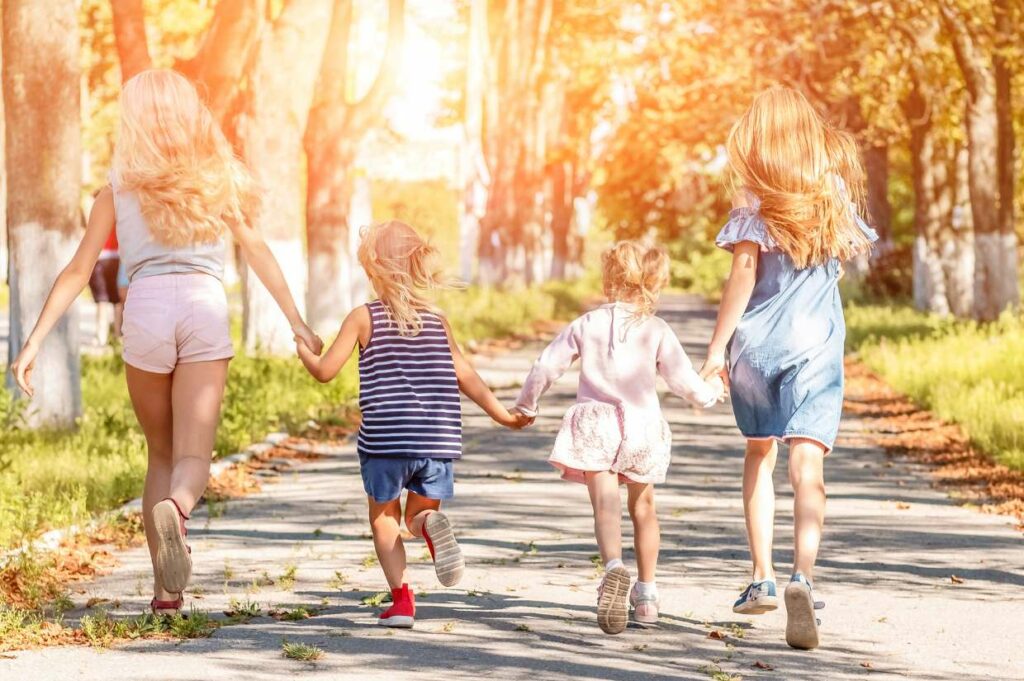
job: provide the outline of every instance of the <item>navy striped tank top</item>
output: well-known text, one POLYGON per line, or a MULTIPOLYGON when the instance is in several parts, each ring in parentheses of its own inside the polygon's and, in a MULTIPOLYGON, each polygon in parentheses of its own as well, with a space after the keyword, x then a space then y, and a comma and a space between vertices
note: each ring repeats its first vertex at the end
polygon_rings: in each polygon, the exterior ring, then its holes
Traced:
POLYGON ((360 395, 359 402, 362 418, 357 441, 357 452, 366 456, 453 459, 461 457, 461 407, 459 390, 446 331, 437 315, 421 311, 422 329, 416 337, 402 337, 385 304, 375 300, 367 305, 371 318, 371 332, 369 341, 359 354, 360 395))

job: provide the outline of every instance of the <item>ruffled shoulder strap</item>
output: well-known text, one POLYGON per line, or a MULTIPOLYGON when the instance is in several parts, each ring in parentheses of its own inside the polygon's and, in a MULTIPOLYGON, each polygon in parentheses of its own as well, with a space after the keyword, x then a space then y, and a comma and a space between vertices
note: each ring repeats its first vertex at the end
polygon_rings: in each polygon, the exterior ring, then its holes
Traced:
POLYGON ((866 236, 869 242, 874 243, 879 239, 879 235, 861 216, 857 210, 855 205, 851 203, 851 211, 854 217, 855 222, 864 235, 866 236))
POLYGON ((752 242, 758 244, 763 253, 775 249, 776 245, 769 233, 767 227, 756 208, 748 207, 737 207, 730 212, 728 221, 720 231, 715 240, 717 246, 731 252, 736 244, 742 242, 752 242))

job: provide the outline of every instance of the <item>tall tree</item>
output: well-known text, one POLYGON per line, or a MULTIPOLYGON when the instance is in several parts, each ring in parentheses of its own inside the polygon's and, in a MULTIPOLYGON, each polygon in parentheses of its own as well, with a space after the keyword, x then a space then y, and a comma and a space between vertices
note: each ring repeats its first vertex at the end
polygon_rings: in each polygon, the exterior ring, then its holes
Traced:
POLYGON ((336 326, 353 304, 351 293, 356 265, 350 249, 350 230, 362 227, 349 221, 354 188, 354 163, 358 145, 368 131, 382 122, 381 112, 394 91, 401 64, 405 25, 405 0, 388 0, 388 37, 376 78, 362 97, 352 102, 348 95, 353 89, 355 74, 348 57, 353 18, 353 0, 335 0, 331 19, 329 36, 322 56, 315 94, 304 139, 308 172, 306 203, 307 244, 309 253, 308 276, 317 285, 307 288, 308 321, 316 328, 336 326))
POLYGON ((981 36, 958 8, 942 3, 941 10, 943 21, 966 86, 967 98, 965 121, 969 164, 968 181, 975 234, 975 314, 980 319, 994 319, 1001 311, 1014 302, 1017 285, 1016 279, 1009 283, 1005 280, 1006 258, 1003 253, 1009 241, 1016 242, 1015 235, 1001 235, 999 215, 999 126, 996 103, 996 80, 991 58, 981 36))
MULTIPOLYGON (((332 0, 290 0, 263 35, 254 53, 243 104, 236 125, 240 149, 261 188, 262 206, 252 225, 261 232, 278 261, 301 310, 306 283, 306 261, 301 230, 304 222, 303 191, 305 180, 302 152, 304 137, 318 72, 332 16, 332 0)), ((244 280, 243 336, 247 348, 278 354, 291 353, 293 335, 286 320, 265 288, 247 270, 244 280)))
POLYGON ((144 9, 142 0, 111 0, 111 5, 115 38, 121 67, 122 81, 126 81, 141 71, 151 68, 152 63, 148 48, 148 43, 145 33, 144 9))
MULTIPOLYGON (((2 73, 6 126, 6 167, 18 169, 8 177, 7 207, 10 256, 10 322, 9 345, 11 360, 20 351, 31 325, 37 320, 50 286, 75 249, 80 232, 81 145, 79 111, 80 81, 77 3, 73 0, 54 0, 41 4, 33 0, 4 0, 2 12, 3 34, 3 60, 2 73)), ((56 326, 43 345, 35 365, 34 382, 36 390, 29 405, 28 418, 35 424, 71 425, 81 409, 78 318, 73 308, 56 326)))
POLYGON ((1013 116, 1013 64, 1010 56, 1013 51, 1018 65, 1024 66, 1024 60, 1020 59, 1020 37, 1022 29, 1020 22, 1024 21, 1024 11, 1019 0, 993 0, 994 32, 992 59, 995 90, 998 147, 997 160, 999 203, 998 220, 1002 254, 1001 277, 1002 289, 997 297, 1002 305, 1019 305, 1017 238, 1014 207, 1016 150, 1013 116))

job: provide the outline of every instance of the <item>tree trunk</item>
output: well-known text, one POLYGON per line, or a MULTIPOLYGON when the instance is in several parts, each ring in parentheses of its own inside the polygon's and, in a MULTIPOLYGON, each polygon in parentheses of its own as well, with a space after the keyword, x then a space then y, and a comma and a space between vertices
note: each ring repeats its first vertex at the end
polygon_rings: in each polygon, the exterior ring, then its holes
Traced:
POLYGON ((460 171, 462 182, 462 198, 460 202, 459 235, 460 272, 463 281, 472 281, 475 276, 475 265, 480 235, 480 222, 486 211, 489 178, 483 150, 483 108, 485 68, 488 59, 487 50, 487 0, 471 0, 467 47, 465 97, 465 110, 463 119, 460 161, 460 171))
MULTIPOLYGON (((73 253, 80 236, 81 141, 80 132, 80 78, 77 3, 72 0, 52 0, 44 4, 33 0, 4 0, 3 5, 3 85, 6 125, 6 167, 19 169, 8 177, 7 207, 10 255, 10 322, 9 345, 12 360, 21 349, 28 331, 38 318, 50 286, 73 253)), ((81 410, 78 316, 74 306, 56 325, 41 348, 32 378, 36 390, 26 413, 31 424, 71 426, 81 410)))
POLYGON ((891 226, 891 207, 888 196, 889 172, 888 145, 884 143, 875 143, 866 146, 863 153, 867 180, 867 210, 873 224, 879 236, 879 248, 884 249, 889 247, 892 241, 891 226))
POLYGON ((948 204, 943 200, 940 206, 948 209, 948 216, 943 220, 944 230, 940 245, 940 250, 950 309, 955 316, 963 318, 972 317, 974 309, 974 279, 975 257, 974 234, 968 184, 968 152, 964 145, 954 142, 950 147, 949 160, 945 167, 948 171, 948 204))
MULTIPOLYGON (((237 130, 240 147, 262 190, 262 207, 252 226, 260 231, 280 264, 296 302, 302 311, 307 269, 302 237, 304 176, 302 145, 320 59, 324 48, 331 16, 331 0, 293 0, 286 4, 270 30, 265 34, 257 47, 242 110, 238 117, 237 130)), ((276 354, 292 354, 293 336, 288 323, 267 291, 250 270, 246 269, 244 277, 243 335, 246 347, 276 354)))
POLYGON ((915 197, 914 208, 915 237, 913 251, 913 297, 915 308, 943 315, 950 314, 937 242, 941 226, 940 206, 937 202, 938 193, 934 170, 937 163, 935 133, 927 103, 916 80, 904 106, 911 129, 911 152, 913 185, 915 197))
POLYGON ((998 215, 1000 250, 1003 258, 1000 280, 1002 285, 996 298, 1006 305, 1017 306, 1020 302, 1018 275, 1017 236, 1015 226, 1014 204, 1015 194, 1015 135, 1013 121, 1013 69, 1007 59, 1007 51, 1013 49, 1015 28, 1013 24, 1009 0, 993 0, 996 36, 992 59, 995 84, 995 100, 997 123, 997 165, 999 198, 998 215))
POLYGON ((570 245, 569 241, 573 212, 573 196, 572 165, 564 161, 554 162, 550 167, 551 189, 551 217, 552 259, 550 275, 552 279, 563 280, 567 278, 567 265, 570 259, 570 245))
POLYGON ((998 117, 996 107, 996 83, 991 61, 978 44, 964 20, 954 9, 943 4, 941 13, 968 91, 965 119, 969 159, 968 176, 975 243, 975 316, 983 320, 993 319, 1013 301, 1007 297, 1007 287, 1002 279, 1005 275, 1004 241, 999 228, 998 117))
POLYGON ((335 4, 327 45, 321 62, 314 102, 304 142, 308 160, 308 183, 306 207, 310 286, 307 293, 308 322, 315 328, 337 327, 352 306, 352 288, 359 283, 358 265, 351 247, 354 229, 364 226, 352 223, 349 212, 356 192, 354 187, 356 151, 359 142, 370 129, 381 122, 381 112, 393 92, 397 80, 404 38, 404 0, 389 0, 388 38, 377 77, 365 95, 355 103, 347 102, 346 95, 351 77, 348 56, 352 19, 352 0, 341 0, 335 4))
POLYGON ((145 30, 145 20, 142 0, 111 0, 114 33, 123 83, 138 73, 152 67, 145 30))

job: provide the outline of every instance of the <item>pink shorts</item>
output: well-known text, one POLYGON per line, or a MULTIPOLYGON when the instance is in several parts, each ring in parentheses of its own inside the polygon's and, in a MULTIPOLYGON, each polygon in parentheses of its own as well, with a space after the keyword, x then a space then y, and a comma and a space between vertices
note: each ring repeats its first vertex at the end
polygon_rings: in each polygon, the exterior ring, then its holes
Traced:
POLYGON ((130 285, 124 307, 123 326, 123 358, 126 363, 141 370, 164 374, 172 372, 178 364, 228 359, 235 356, 230 336, 227 300, 222 283, 216 278, 207 274, 189 273, 150 276, 135 280, 130 285))

